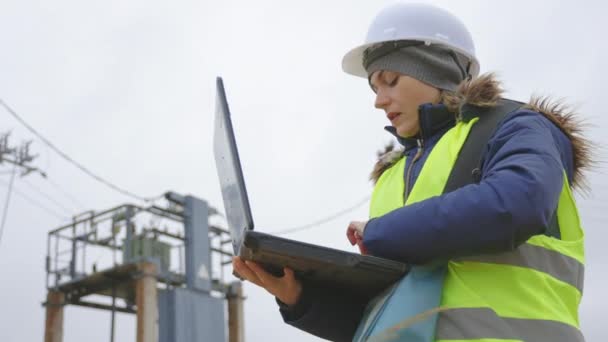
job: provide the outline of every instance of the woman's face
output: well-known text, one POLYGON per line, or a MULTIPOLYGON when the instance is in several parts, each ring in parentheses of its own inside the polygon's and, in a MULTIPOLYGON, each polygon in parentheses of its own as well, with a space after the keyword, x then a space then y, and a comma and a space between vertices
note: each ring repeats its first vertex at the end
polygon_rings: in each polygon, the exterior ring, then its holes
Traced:
POLYGON ((428 103, 437 103, 440 97, 440 91, 435 88, 409 76, 390 71, 379 70, 372 74, 370 80, 370 85, 376 94, 375 107, 384 111, 392 126, 396 128, 398 135, 402 137, 412 137, 419 133, 419 120, 418 109, 421 104, 428 103))

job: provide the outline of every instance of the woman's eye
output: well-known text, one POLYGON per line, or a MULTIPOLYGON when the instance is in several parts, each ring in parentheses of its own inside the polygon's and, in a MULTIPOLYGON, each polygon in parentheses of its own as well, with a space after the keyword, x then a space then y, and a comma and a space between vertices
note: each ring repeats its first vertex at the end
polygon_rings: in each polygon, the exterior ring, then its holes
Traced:
POLYGON ((393 80, 388 83, 389 85, 389 86, 393 87, 394 86, 398 83, 399 77, 397 76, 398 77, 394 77, 393 80))

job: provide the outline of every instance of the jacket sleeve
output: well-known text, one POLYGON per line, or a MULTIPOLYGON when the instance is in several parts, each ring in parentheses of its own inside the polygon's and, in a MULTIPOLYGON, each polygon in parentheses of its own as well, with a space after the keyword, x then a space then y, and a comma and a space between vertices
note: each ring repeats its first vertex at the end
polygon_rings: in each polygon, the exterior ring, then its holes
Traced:
POLYGON ((563 168, 559 148, 569 153, 568 158, 572 158, 570 142, 556 141, 554 137, 556 127, 540 114, 529 111, 520 111, 510 115, 501 123, 486 147, 482 166, 481 181, 477 184, 471 184, 452 192, 397 209, 385 215, 369 221, 364 231, 364 243, 371 255, 412 263, 423 263, 432 260, 512 250, 532 236, 543 233, 556 209, 563 182, 563 168))
POLYGON ((291 308, 277 299, 282 317, 286 323, 306 332, 331 341, 352 341, 352 340, 367 304, 367 300, 365 298, 343 291, 318 286, 310 284, 305 284, 303 288, 303 293, 298 303, 291 308))

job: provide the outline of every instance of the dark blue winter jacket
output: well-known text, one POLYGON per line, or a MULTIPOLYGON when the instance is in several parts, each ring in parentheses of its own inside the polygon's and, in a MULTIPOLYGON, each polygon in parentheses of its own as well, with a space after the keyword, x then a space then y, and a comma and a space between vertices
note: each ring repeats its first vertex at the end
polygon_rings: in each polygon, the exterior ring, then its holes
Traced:
MULTIPOLYGON (((371 255, 417 264, 433 260, 512 250, 532 236, 539 234, 554 234, 544 230, 554 216, 562 187, 564 169, 571 185, 574 177, 573 145, 564 131, 545 116, 530 110, 519 110, 506 116, 488 142, 483 154, 480 181, 461 188, 456 191, 400 208, 368 222, 364 235, 364 243, 371 255)), ((361 298, 345 293, 304 284, 304 290, 299 302, 290 308, 279 302, 280 311, 286 323, 320 337, 334 341, 351 341, 366 304, 361 298)), ((420 109, 421 134, 423 153, 413 166, 409 183, 414 184, 429 154, 442 135, 454 125, 453 115, 436 115, 437 111, 448 111, 443 105, 422 105, 420 109), (437 123, 437 117, 446 117, 437 123)), ((418 149, 416 139, 398 139, 405 148, 403 152, 407 157, 406 171, 418 149)))

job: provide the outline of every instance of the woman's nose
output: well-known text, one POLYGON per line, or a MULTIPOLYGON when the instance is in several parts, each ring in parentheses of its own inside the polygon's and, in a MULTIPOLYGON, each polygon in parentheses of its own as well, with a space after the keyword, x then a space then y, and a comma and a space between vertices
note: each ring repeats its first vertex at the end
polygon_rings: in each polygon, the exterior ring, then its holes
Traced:
POLYGON ((384 91, 378 90, 376 94, 375 105, 376 109, 384 109, 389 104, 390 100, 390 99, 386 94, 384 91))

